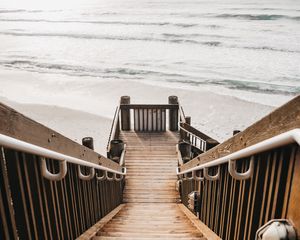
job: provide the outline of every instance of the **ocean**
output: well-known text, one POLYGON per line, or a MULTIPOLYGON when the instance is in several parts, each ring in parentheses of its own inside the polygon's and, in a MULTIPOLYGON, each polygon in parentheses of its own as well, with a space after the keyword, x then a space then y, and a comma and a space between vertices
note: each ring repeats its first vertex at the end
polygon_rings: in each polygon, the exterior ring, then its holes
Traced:
POLYGON ((300 93, 300 0, 246 0, 242 1, 222 0, 213 1, 203 0, 85 0, 54 0, 49 2, 34 0, 25 1, 19 0, 0 0, 0 70, 21 71, 42 74, 55 74, 62 75, 64 80, 88 77, 94 81, 105 81, 110 82, 115 80, 136 81, 148 84, 206 90, 239 97, 251 96, 254 102, 256 94, 262 94, 273 99, 284 97, 290 98, 300 93))

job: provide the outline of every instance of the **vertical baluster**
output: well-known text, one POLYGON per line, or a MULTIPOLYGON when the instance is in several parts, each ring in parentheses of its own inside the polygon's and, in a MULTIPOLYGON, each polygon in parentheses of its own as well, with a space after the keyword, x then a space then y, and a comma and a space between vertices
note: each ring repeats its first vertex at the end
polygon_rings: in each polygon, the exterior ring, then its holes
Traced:
POLYGON ((137 110, 139 111, 139 131, 144 131, 145 130, 144 127, 144 112, 142 108, 141 108, 137 110))
POLYGON ((148 109, 144 109, 143 112, 144 126, 144 131, 149 131, 148 128, 148 109))
POLYGON ((162 131, 166 131, 166 109, 162 109, 162 131))
POLYGON ((153 110, 152 109, 148 109, 148 131, 151 131, 149 132, 153 131, 153 118, 152 113, 153 115, 153 110))
POLYGON ((139 131, 139 121, 138 110, 136 109, 134 109, 134 129, 135 131, 139 131))

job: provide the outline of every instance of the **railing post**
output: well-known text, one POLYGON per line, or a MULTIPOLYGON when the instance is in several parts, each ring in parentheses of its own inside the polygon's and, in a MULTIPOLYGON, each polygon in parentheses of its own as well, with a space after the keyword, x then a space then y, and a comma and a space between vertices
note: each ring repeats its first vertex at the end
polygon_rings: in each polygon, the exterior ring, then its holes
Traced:
POLYGON ((233 130, 233 136, 241 132, 240 130, 233 130))
MULTIPOLYGON (((185 131, 183 138, 184 140, 190 142, 190 135, 186 132, 185 131)), ((191 117, 190 116, 186 116, 185 119, 186 124, 191 125, 191 117)))
MULTIPOLYGON (((190 137, 187 132, 183 131, 185 130, 180 129, 180 139, 186 141, 190 142, 188 141, 190 141, 190 137)), ((189 125, 191 124, 191 118, 190 116, 186 116, 185 119, 185 123, 189 125)))
MULTIPOLYGON (((169 112, 169 130, 172 131, 178 131, 178 109, 170 109, 169 112)), ((178 97, 176 96, 169 96, 168 101, 169 104, 178 104, 178 97)))
MULTIPOLYGON (((121 129, 125 131, 129 131, 130 129, 130 124, 131 126, 130 119, 130 109, 122 109, 121 107, 121 129)), ((120 100, 120 104, 130 104, 130 97, 128 96, 122 96, 120 100)))
MULTIPOLYGON (((94 142, 92 137, 85 137, 83 138, 82 139, 82 145, 90 149, 94 150, 94 142)), ((85 167, 82 169, 84 174, 87 174, 88 172, 87 168, 85 167)), ((78 166, 80 172, 81 174, 81 171, 80 166, 78 166)))
POLYGON ((186 116, 185 119, 186 123, 189 125, 191 125, 191 117, 190 116, 186 116))
POLYGON ((94 150, 94 142, 92 137, 86 137, 82 138, 82 145, 83 145, 88 148, 94 150))
POLYGON ((206 140, 206 151, 214 147, 219 144, 216 140, 209 138, 206 140))
POLYGON ((178 150, 180 151, 183 163, 183 164, 189 161, 190 159, 191 161, 191 147, 190 143, 184 142, 179 142, 178 145, 178 150))
POLYGON ((116 140, 111 140, 111 147, 109 155, 110 159, 111 159, 116 162, 119 163, 120 158, 122 153, 124 149, 124 144, 122 140, 114 139, 116 140))

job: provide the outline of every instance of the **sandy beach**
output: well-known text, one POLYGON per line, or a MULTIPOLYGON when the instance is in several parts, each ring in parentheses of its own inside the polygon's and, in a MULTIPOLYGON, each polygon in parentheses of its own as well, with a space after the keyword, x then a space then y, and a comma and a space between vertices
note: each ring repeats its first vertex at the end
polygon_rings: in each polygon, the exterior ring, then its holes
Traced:
POLYGON ((109 133, 111 125, 111 119, 99 116, 84 112, 56 106, 43 105, 35 104, 22 104, 7 100, 7 99, 0 98, 0 101, 5 104, 8 105, 16 110, 42 124, 59 132, 71 139, 81 144, 81 139, 86 136, 90 136, 94 137, 94 146, 96 151, 106 155, 106 146, 109 133))
POLYGON ((242 130, 258 120, 274 109, 274 107, 241 100, 231 96, 217 94, 207 91, 182 89, 170 87, 162 87, 139 83, 134 81, 126 81, 118 80, 108 83, 104 81, 100 80, 96 82, 88 78, 83 79, 69 78, 68 81, 61 81, 62 75, 41 74, 22 72, 12 73, 8 71, 1 71, 0 76, 2 86, 0 95, 2 102, 12 107, 33 119, 65 135, 71 139, 81 143, 81 137, 90 136, 95 139, 95 150, 104 155, 112 119, 116 107, 119 101, 120 96, 125 95, 131 96, 131 103, 167 103, 169 95, 174 95, 178 96, 187 116, 191 116, 192 120, 192 125, 209 135, 218 140, 223 141, 231 136, 233 130, 237 129, 242 130))

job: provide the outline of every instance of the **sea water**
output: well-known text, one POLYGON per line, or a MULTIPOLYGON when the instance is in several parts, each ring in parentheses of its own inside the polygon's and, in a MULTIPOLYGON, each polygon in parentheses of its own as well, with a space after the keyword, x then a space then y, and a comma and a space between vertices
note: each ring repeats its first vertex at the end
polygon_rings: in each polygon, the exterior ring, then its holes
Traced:
POLYGON ((90 77, 95 81, 104 80, 108 83, 117 79, 124 81, 137 81, 148 84, 206 90, 241 97, 250 95, 255 101, 255 94, 266 94, 274 99, 285 96, 290 97, 300 93, 300 1, 296 0, 168 0, 57 0, 49 1, 0 0, 0 70, 19 71, 19 70, 42 74, 60 74, 67 80, 72 77, 90 77))

